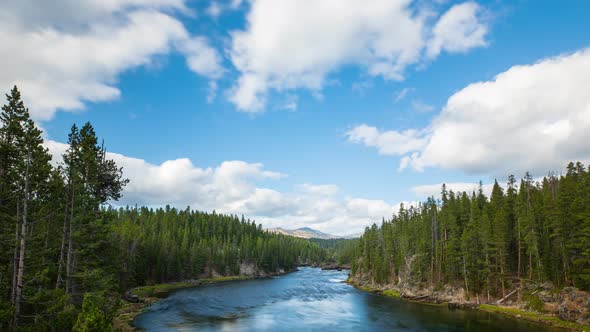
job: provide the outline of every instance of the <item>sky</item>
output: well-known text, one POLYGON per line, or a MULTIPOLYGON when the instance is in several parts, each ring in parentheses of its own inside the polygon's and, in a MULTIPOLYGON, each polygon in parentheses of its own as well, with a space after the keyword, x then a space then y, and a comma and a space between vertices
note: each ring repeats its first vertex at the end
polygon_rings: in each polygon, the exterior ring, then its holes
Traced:
POLYGON ((590 11, 590 2, 582 0, 554 1, 532 0, 503 1, 387 0, 227 0, 205 1, 181 0, 57 0, 50 2, 30 0, 9 0, 0 2, 0 86, 6 93, 16 83, 35 121, 43 129, 47 146, 59 164, 71 125, 91 122, 130 182, 117 205, 171 206, 243 215, 269 227, 299 228, 304 226, 339 235, 353 234, 395 213, 401 204, 414 204, 440 192, 442 182, 455 191, 475 189, 480 179, 487 191, 495 179, 504 184, 509 173, 521 178, 528 170, 537 178, 551 171, 562 172, 568 161, 590 161, 590 25, 585 14, 590 11))

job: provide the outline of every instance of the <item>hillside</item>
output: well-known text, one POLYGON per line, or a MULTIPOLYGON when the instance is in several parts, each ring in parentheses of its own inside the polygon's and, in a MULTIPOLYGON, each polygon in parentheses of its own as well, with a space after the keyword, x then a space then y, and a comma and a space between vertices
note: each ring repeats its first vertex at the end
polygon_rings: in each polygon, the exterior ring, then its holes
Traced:
POLYGON ((324 239, 330 239, 345 238, 343 237, 334 235, 326 233, 307 227, 300 228, 292 230, 279 227, 274 228, 270 228, 266 230, 269 232, 293 236, 295 237, 309 239, 309 238, 324 239))

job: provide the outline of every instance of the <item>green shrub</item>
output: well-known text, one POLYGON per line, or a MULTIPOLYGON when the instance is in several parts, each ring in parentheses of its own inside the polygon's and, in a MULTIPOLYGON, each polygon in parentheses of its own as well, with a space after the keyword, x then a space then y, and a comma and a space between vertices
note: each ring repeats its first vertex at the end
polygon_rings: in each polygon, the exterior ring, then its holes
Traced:
POLYGON ((526 304, 525 305, 526 309, 531 310, 533 310, 542 313, 546 312, 544 302, 535 294, 525 293, 527 294, 523 294, 523 300, 526 304))
POLYGON ((114 306, 104 294, 90 293, 85 294, 82 306, 82 311, 79 315, 73 329, 74 332, 95 332, 112 331, 112 320, 114 312, 114 306))

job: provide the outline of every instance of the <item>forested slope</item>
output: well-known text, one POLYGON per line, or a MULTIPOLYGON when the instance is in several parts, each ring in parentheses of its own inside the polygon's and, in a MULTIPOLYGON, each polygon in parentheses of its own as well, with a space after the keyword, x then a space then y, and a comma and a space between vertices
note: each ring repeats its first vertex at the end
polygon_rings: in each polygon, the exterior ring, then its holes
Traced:
POLYGON ((68 137, 68 149, 57 167, 52 167, 50 153, 43 145, 42 133, 31 119, 16 87, 7 96, 8 100, 0 116, 0 330, 39 331, 110 331, 113 314, 123 293, 131 287, 152 283, 175 281, 213 275, 259 274, 291 269, 296 263, 323 260, 324 251, 317 245, 305 240, 267 233, 252 221, 214 213, 204 213, 189 210, 136 208, 114 209, 108 204, 119 199, 127 181, 114 161, 109 159, 90 122, 79 128, 74 124, 68 137))
POLYGON ((549 175, 536 182, 528 173, 519 183, 512 175, 504 188, 495 182, 490 198, 485 196, 481 187, 477 192, 454 192, 442 187, 440 201, 432 198, 416 207, 406 208, 402 206, 398 214, 378 225, 366 229, 354 253, 352 272, 355 280, 378 285, 395 285, 406 283, 436 288, 446 284, 457 285, 465 289, 468 296, 489 296, 499 298, 527 281, 538 285, 548 282, 558 287, 573 286, 583 290, 590 290, 590 172, 580 163, 570 163, 564 175, 549 175))

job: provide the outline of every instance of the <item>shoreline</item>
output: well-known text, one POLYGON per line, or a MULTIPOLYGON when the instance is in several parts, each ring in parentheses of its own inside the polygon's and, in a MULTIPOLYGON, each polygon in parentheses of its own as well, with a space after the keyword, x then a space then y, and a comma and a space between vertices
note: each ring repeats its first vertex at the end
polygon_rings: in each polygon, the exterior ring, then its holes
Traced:
POLYGON ((216 284, 235 281, 241 281, 257 279, 264 279, 287 274, 298 271, 298 268, 283 272, 269 273, 265 276, 253 276, 245 275, 204 278, 184 281, 141 286, 129 290, 129 293, 138 296, 138 302, 131 302, 121 298, 122 305, 117 311, 112 320, 113 324, 113 331, 125 332, 142 331, 133 325, 135 318, 143 312, 146 308, 167 297, 173 292, 181 289, 194 288, 216 284))
POLYGON ((570 321, 563 320, 557 316, 503 305, 491 304, 478 304, 470 302, 455 303, 449 302, 436 302, 428 301, 429 297, 415 298, 405 297, 395 289, 380 289, 361 285, 355 282, 349 277, 346 281, 346 283, 360 290, 378 295, 426 305, 441 306, 446 306, 450 309, 475 310, 511 316, 517 319, 521 319, 541 324, 573 331, 590 331, 590 325, 585 325, 570 321))

